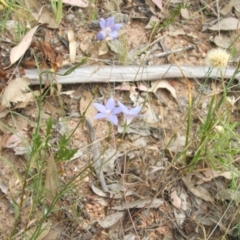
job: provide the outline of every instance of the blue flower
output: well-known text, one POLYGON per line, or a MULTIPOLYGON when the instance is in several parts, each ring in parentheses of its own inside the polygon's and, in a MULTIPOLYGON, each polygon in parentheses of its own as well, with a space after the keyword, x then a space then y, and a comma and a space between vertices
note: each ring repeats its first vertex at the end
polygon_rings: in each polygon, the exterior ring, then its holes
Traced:
POLYGON ((118 104, 120 108, 122 113, 123 113, 125 121, 126 124, 129 125, 135 117, 141 116, 139 114, 140 110, 141 112, 141 108, 140 106, 136 106, 138 107, 128 109, 125 105, 118 101, 118 104))
POLYGON ((105 105, 97 103, 93 103, 93 106, 100 112, 95 115, 94 119, 104 119, 104 118, 115 125, 118 125, 118 119, 116 115, 120 113, 121 111, 120 107, 115 107, 115 100, 113 98, 109 98, 106 103, 105 105))
POLYGON ((111 37, 112 39, 116 39, 118 36, 118 31, 124 24, 121 23, 115 24, 114 18, 113 16, 106 19, 106 20, 102 18, 100 19, 99 23, 102 30, 101 31, 97 33, 96 38, 98 40, 102 40, 106 38, 107 37, 111 37))

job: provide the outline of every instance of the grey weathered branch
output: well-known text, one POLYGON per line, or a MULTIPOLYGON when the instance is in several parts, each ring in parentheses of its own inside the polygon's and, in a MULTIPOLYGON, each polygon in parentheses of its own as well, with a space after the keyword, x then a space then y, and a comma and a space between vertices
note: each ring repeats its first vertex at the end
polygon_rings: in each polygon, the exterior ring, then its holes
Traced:
MULTIPOLYGON (((76 69, 68 75, 64 75, 68 69, 63 69, 59 70, 58 74, 44 73, 41 74, 43 80, 43 84, 47 80, 55 79, 58 83, 65 84, 69 84, 101 82, 119 82, 142 81, 140 80, 148 81, 164 79, 171 78, 179 78, 183 77, 183 73, 187 78, 194 78, 199 79, 208 76, 212 78, 222 78, 222 74, 224 78, 231 78, 235 72, 235 68, 228 68, 223 70, 221 75, 221 71, 217 69, 210 69, 206 66, 192 66, 188 65, 179 67, 175 65, 162 65, 158 66, 148 66, 144 67, 136 66, 86 66, 80 67, 76 69)), ((27 76, 31 81, 31 85, 36 85, 40 84, 39 76, 39 72, 35 69, 31 69, 29 70, 25 70, 27 76)), ((240 80, 240 72, 233 78, 240 80)))

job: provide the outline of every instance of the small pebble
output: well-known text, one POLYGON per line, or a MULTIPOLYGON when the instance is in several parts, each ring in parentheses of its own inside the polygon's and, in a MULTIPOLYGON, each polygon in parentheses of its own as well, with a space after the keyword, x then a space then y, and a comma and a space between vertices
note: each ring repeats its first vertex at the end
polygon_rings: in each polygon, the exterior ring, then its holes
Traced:
POLYGON ((71 23, 73 22, 75 18, 74 14, 71 14, 71 13, 67 15, 66 18, 66 22, 71 23))

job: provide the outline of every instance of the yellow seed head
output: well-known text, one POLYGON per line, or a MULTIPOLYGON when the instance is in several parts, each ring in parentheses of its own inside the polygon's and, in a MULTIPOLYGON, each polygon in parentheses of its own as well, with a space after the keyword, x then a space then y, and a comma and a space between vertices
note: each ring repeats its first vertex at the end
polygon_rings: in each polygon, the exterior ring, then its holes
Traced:
POLYGON ((213 49, 208 52, 206 59, 206 64, 211 67, 221 69, 226 68, 230 57, 230 55, 226 50, 219 48, 215 49, 213 49))

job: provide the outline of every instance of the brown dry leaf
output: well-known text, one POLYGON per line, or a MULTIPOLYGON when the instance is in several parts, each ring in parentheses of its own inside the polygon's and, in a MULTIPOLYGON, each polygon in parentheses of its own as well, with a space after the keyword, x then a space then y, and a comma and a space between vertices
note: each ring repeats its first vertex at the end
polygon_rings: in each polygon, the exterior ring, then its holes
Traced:
POLYGON ((235 5, 239 4, 239 0, 230 0, 228 4, 226 4, 224 8, 221 9, 220 13, 224 16, 225 16, 232 11, 232 9, 235 5))
POLYGON ((10 67, 13 64, 23 56, 26 51, 29 47, 32 41, 32 39, 36 31, 39 26, 36 26, 33 28, 26 34, 18 45, 11 49, 10 56, 10 67))
POLYGON ((58 54, 56 58, 56 63, 57 67, 61 67, 63 64, 63 58, 61 54, 58 54))
POLYGON ((34 59, 23 59, 22 63, 21 61, 21 66, 23 66, 23 67, 28 69, 35 68, 36 68, 36 63, 34 59))
POLYGON ((192 183, 191 176, 192 175, 189 175, 182 178, 182 179, 189 191, 197 197, 203 200, 210 202, 214 202, 214 200, 208 191, 204 188, 200 186, 196 186, 192 183))
POLYGON ((172 152, 177 153, 183 150, 184 147, 186 142, 186 136, 181 136, 177 133, 176 137, 173 140, 172 138, 170 143, 169 143, 167 148, 172 152))
MULTIPOLYGON (((90 187, 95 194, 101 197, 109 197, 109 196, 114 199, 120 199, 124 196, 129 196, 134 194, 135 193, 130 190, 123 190, 125 191, 119 190, 119 192, 116 188, 112 189, 115 191, 108 191, 108 194, 102 190, 96 187, 92 184, 91 183, 90 187)), ((111 185, 107 185, 107 186, 110 190, 111 186, 111 185)))
POLYGON ((97 121, 94 120, 94 117, 97 113, 97 111, 91 103, 92 103, 93 99, 93 97, 91 93, 87 91, 85 91, 82 93, 82 97, 80 101, 80 111, 81 115, 85 114, 84 116, 89 120, 93 127, 94 126, 95 126, 97 122, 97 121))
POLYGON ((230 30, 235 30, 240 29, 240 21, 238 19, 231 17, 223 19, 216 24, 210 27, 209 28, 209 29, 214 31, 223 30, 227 31, 230 30))
POLYGON ((189 19, 190 17, 189 12, 187 8, 181 8, 180 13, 181 11, 181 16, 185 19, 189 19))
POLYGON ((40 96, 40 91, 36 90, 34 91, 25 93, 24 96, 25 96, 24 101, 18 103, 14 106, 14 110, 15 109, 25 108, 28 104, 29 102, 33 102, 34 101, 34 97, 39 96, 40 96))
POLYGON ((158 7, 160 10, 163 10, 162 4, 162 0, 152 0, 158 7))
POLYGON ((71 30, 69 30, 68 33, 69 48, 69 52, 70 58, 71 63, 75 63, 76 61, 76 54, 77 42, 75 40, 74 36, 74 32, 71 30))
POLYGON ((151 86, 148 90, 148 92, 153 92, 155 95, 157 91, 159 88, 164 88, 168 90, 172 95, 175 99, 176 101, 177 99, 177 97, 175 89, 171 86, 169 82, 165 80, 160 80, 162 81, 153 81, 151 82, 151 86))
POLYGON ((21 145, 21 144, 27 136, 27 133, 24 131, 20 131, 16 133, 11 135, 6 141, 3 146, 3 147, 8 148, 14 148, 20 145, 21 145))
POLYGON ((7 72, 0 68, 0 80, 8 81, 9 77, 8 79, 7 74, 8 76, 7 72))
MULTIPOLYGON (((29 88, 30 80, 27 78, 16 78, 9 82, 8 86, 5 88, 3 93, 1 97, 1 106, 5 107, 9 107, 11 104, 9 103, 13 103, 24 102, 26 99, 26 92, 29 92, 29 88)), ((29 97, 28 95, 27 97, 29 97)))
POLYGON ((112 214, 111 214, 107 216, 103 219, 102 220, 98 220, 99 225, 103 228, 109 228, 113 226, 115 224, 124 216, 124 212, 117 212, 112 214))
POLYGON ((227 48, 231 46, 232 42, 231 38, 229 36, 225 35, 224 35, 220 33, 221 34, 216 35, 214 38, 214 43, 219 47, 223 48, 227 48))
POLYGON ((114 207, 112 207, 112 209, 121 211, 122 210, 134 208, 157 208, 163 204, 164 202, 164 200, 156 198, 154 199, 137 200, 136 201, 124 203, 122 205, 114 207))
MULTIPOLYGON (((46 176, 45 182, 46 198, 48 205, 51 205, 58 193, 59 183, 59 177, 55 160, 52 152, 51 151, 48 161, 46 176)), ((61 212, 60 211, 61 206, 61 202, 59 199, 53 207, 52 210, 57 217, 61 212)))
POLYGON ((211 181, 213 179, 221 176, 225 178, 230 180, 231 179, 235 176, 236 178, 234 171, 229 171, 223 172, 211 169, 208 169, 204 171, 201 173, 205 176, 203 176, 200 174, 198 174, 198 177, 200 177, 200 180, 195 184, 202 184, 202 183, 211 181))
POLYGON ((101 56, 107 54, 109 50, 108 46, 106 42, 102 41, 98 51, 98 55, 101 56))
POLYGON ((51 28, 55 29, 59 27, 59 25, 55 19, 53 13, 49 12, 45 5, 40 4, 37 0, 25 0, 25 4, 26 6, 30 11, 32 15, 35 19, 37 22, 42 23, 46 23, 49 28, 51 28))
POLYGON ((88 1, 86 0, 62 0, 63 3, 68 4, 74 6, 85 8, 88 7, 88 1))
POLYGON ((44 41, 39 41, 39 45, 42 51, 46 57, 50 62, 55 63, 56 61, 56 54, 52 47, 51 48, 50 44, 44 41))
POLYGON ((184 211, 174 208, 173 211, 174 209, 174 214, 176 222, 179 227, 182 227, 182 225, 186 217, 186 213, 184 211))
POLYGON ((240 201, 240 191, 231 189, 223 189, 225 190, 221 190, 215 195, 216 199, 223 201, 229 200, 230 202, 230 200, 234 201, 238 205, 240 201))
POLYGON ((144 119, 147 123, 152 124, 158 123, 159 121, 159 120, 156 115, 152 107, 151 103, 147 102, 144 106, 146 110, 146 112, 144 112, 144 119))
POLYGON ((181 202, 182 202, 181 198, 179 198, 176 190, 172 191, 174 192, 170 192, 172 193, 170 194, 172 202, 171 202, 173 206, 174 206, 179 209, 181 208, 181 202))
POLYGON ((108 174, 109 175, 114 173, 115 165, 116 160, 122 156, 123 156, 123 153, 120 152, 115 149, 109 148, 101 155, 101 159, 103 164, 102 163, 102 168, 103 172, 108 174))
POLYGON ((82 41, 81 40, 80 47, 83 53, 89 54, 90 47, 92 43, 92 39, 87 35, 87 37, 86 35, 82 41))

